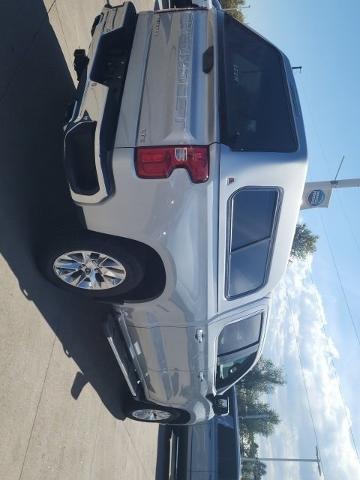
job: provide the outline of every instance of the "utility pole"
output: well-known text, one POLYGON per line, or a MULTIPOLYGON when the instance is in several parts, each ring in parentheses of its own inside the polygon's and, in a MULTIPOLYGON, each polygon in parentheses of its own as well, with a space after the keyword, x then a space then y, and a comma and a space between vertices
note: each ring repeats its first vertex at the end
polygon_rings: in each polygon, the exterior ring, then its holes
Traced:
POLYGON ((242 420, 251 419, 270 419, 271 417, 272 416, 268 413, 270 412, 262 413, 248 413, 248 407, 249 406, 245 405, 245 410, 244 415, 238 415, 238 418, 242 420))
POLYGON ((243 462, 256 462, 260 461, 265 462, 294 462, 317 463, 319 475, 322 476, 321 463, 318 446, 317 448, 316 446, 316 458, 289 458, 267 457, 242 457, 241 460, 243 462))
POLYGON ((241 11, 243 9, 247 9, 251 7, 251 5, 242 6, 240 5, 236 8, 226 8, 221 10, 226 12, 237 11, 241 11))
POLYGON ((338 188, 349 188, 360 187, 360 178, 353 178, 353 179, 333 180, 329 182, 331 185, 333 189, 338 188))
POLYGON ((240 414, 238 418, 242 420, 251 419, 262 419, 264 418, 269 419, 270 417, 270 415, 268 414, 248 414, 250 415, 240 416, 240 414))

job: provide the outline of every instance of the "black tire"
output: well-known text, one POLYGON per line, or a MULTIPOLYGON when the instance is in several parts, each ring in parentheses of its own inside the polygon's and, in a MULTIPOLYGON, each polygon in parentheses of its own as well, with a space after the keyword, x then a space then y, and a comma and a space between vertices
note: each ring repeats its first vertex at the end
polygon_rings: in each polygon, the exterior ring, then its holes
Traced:
POLYGON ((57 238, 56 240, 42 248, 38 260, 38 264, 41 272, 51 283, 60 288, 77 294, 83 296, 97 299, 106 298, 118 298, 128 294, 140 284, 144 276, 144 272, 141 264, 128 248, 124 248, 120 241, 116 241, 111 237, 91 232, 86 232, 57 238), (106 255, 114 259, 122 264, 126 273, 125 279, 119 285, 102 290, 93 290, 76 287, 69 284, 59 278, 55 272, 54 265, 55 260, 60 256, 68 252, 78 251, 76 250, 91 251, 106 255))
POLYGON ((77 77, 78 83, 86 70, 89 60, 86 54, 84 49, 76 49, 74 52, 74 61, 73 63, 74 69, 77 75, 77 77))
POLYGON ((143 422, 149 423, 168 424, 186 424, 189 420, 189 416, 186 412, 176 409, 172 408, 145 402, 130 399, 125 406, 125 413, 127 417, 133 420, 143 422), (149 409, 167 413, 170 416, 166 419, 162 420, 163 419, 151 420, 141 419, 136 415, 136 411, 137 412, 149 409))

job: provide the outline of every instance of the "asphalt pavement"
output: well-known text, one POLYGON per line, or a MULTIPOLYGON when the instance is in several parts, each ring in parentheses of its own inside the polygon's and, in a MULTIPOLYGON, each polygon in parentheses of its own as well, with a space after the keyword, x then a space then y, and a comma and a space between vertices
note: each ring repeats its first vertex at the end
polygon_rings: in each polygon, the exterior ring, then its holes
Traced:
MULTIPOLYGON (((74 74, 72 70, 72 53, 75 48, 88 48, 91 24, 104 2, 99 0, 3 0, 0 4, 2 22, 0 30, 0 284, 0 480, 92 480, 153 479, 155 474, 158 427, 123 419, 122 406, 127 391, 117 365, 102 333, 101 322, 110 307, 81 300, 48 284, 38 273, 36 258, 47 239, 58 229, 75 222, 76 214, 66 186, 62 165, 62 128, 64 111, 74 94, 74 74)), ((137 8, 151 8, 152 2, 138 1, 137 8)))

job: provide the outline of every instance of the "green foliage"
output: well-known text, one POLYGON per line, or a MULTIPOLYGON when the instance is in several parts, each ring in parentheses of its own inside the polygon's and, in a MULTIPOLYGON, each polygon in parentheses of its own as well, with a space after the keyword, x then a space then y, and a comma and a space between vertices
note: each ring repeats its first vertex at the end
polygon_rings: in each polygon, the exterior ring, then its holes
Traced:
MULTIPOLYGON (((275 410, 271 408, 269 404, 261 400, 262 395, 272 393, 277 385, 283 385, 285 381, 282 370, 274 365, 271 360, 265 359, 260 359, 256 366, 236 385, 239 417, 240 423, 240 447, 242 456, 256 458, 258 450, 258 445, 254 439, 256 434, 262 435, 267 437, 273 433, 275 426, 280 423, 280 419, 275 410)), ((242 480, 259 480, 266 472, 266 465, 259 461, 253 462, 243 462, 242 467, 242 480)))
POLYGON ((244 432, 255 434, 259 434, 267 437, 273 433, 274 427, 280 423, 280 419, 278 415, 274 410, 270 408, 268 404, 261 402, 256 402, 244 411, 241 419, 242 423, 242 428, 244 432))
POLYGON ((247 390, 251 390, 257 393, 264 393, 268 394, 273 392, 275 386, 279 385, 283 385, 285 382, 281 368, 276 367, 271 360, 261 358, 254 368, 244 377, 240 380, 239 385, 242 389, 247 390))
MULTIPOLYGON (((241 480, 260 480, 262 476, 266 474, 266 464, 258 460, 254 462, 243 462, 241 470, 241 480)), ((253 436, 252 439, 249 443, 249 445, 245 452, 241 454, 247 457, 256 458, 258 453, 258 444, 255 442, 253 436)))
POLYGON ((253 469, 253 479, 256 480, 260 480, 261 477, 266 474, 266 465, 262 462, 258 461, 254 464, 253 469))
POLYGON ((246 403, 242 402, 238 405, 241 428, 241 434, 245 439, 255 434, 259 434, 267 437, 273 433, 274 427, 280 423, 280 419, 277 413, 268 404, 261 401, 253 395, 245 395, 241 392, 241 396, 246 403))
POLYGON ((223 9, 235 9, 232 11, 227 12, 240 22, 244 23, 244 16, 242 10, 241 12, 241 7, 245 5, 246 1, 247 0, 219 0, 223 9))
POLYGON ((313 254, 316 250, 316 244, 319 237, 313 234, 309 228, 304 224, 297 224, 291 251, 291 257, 296 259, 305 260, 309 254, 313 254))

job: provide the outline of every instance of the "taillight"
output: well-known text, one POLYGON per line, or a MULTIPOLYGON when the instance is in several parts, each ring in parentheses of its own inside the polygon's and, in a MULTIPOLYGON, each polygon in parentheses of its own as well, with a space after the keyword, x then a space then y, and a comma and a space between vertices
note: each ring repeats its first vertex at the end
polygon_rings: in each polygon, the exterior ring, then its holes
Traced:
POLYGON ((209 174, 209 158, 208 147, 188 146, 169 146, 165 147, 141 147, 136 149, 136 153, 135 164, 137 175, 142 178, 166 178, 170 176, 174 169, 179 168, 186 168, 191 178, 192 182, 198 183, 207 181, 209 174))

